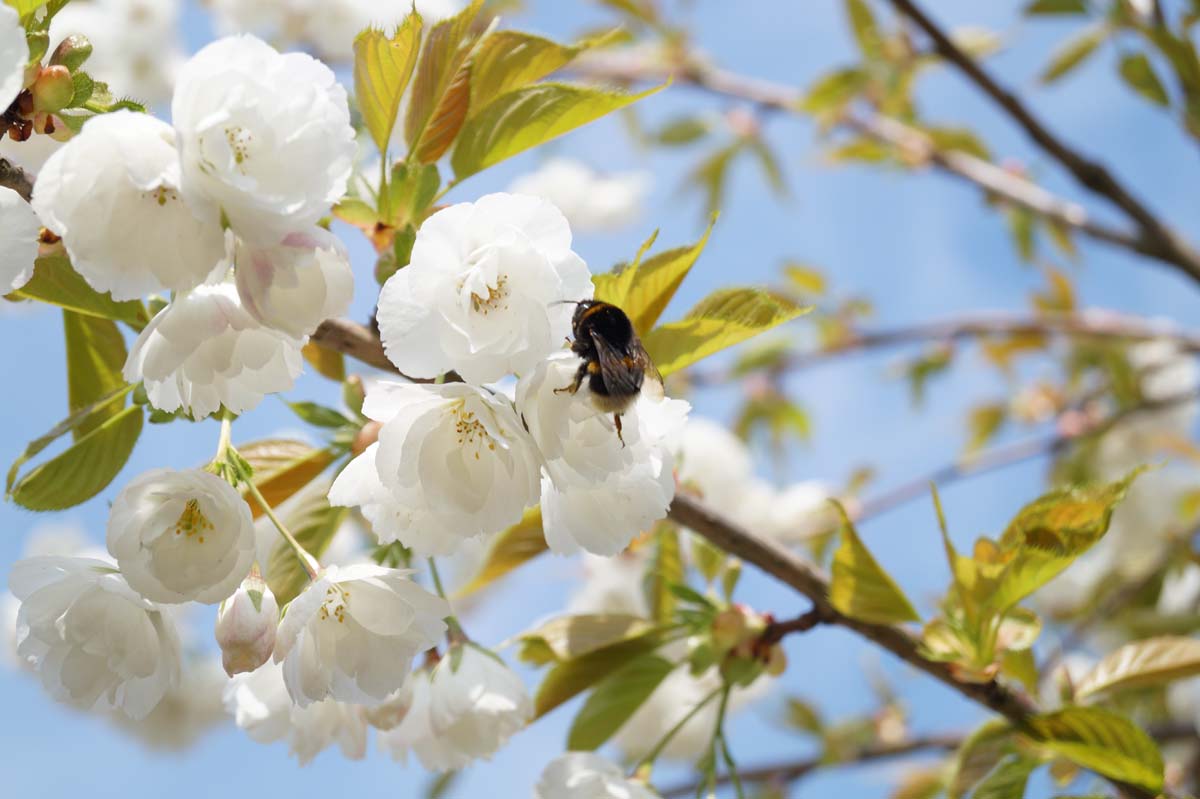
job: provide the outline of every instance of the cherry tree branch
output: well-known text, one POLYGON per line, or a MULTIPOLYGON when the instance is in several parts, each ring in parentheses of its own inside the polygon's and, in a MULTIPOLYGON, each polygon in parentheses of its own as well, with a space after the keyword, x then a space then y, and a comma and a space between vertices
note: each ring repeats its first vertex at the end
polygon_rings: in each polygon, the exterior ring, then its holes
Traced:
POLYGON ((33 182, 30 176, 20 167, 3 158, 0 158, 0 187, 8 188, 14 191, 27 202, 31 201, 33 188, 33 182))
MULTIPOLYGON (((1139 229, 1134 233, 1095 221, 1083 206, 1061 198, 1026 179, 966 152, 939 149, 929 136, 915 128, 872 111, 858 110, 845 113, 836 121, 845 128, 900 149, 916 161, 927 163, 978 186, 992 195, 1095 239, 1165 262, 1200 282, 1200 256, 1140 205, 1138 215, 1131 214, 1139 229)), ((631 83, 660 82, 669 77, 711 93, 746 102, 765 110, 798 113, 805 96, 796 88, 733 73, 691 58, 680 67, 651 63, 625 54, 597 52, 571 65, 572 72, 592 79, 631 83)), ((1093 165, 1106 175, 1103 166, 1093 165)), ((1118 196, 1129 197, 1123 189, 1118 196)))
MULTIPOLYGON (((923 752, 954 751, 968 738, 966 734, 945 733, 914 737, 910 739, 893 743, 877 743, 865 746, 837 760, 830 760, 822 755, 785 760, 739 770, 739 778, 745 783, 768 783, 785 784, 795 782, 822 768, 852 767, 923 752)), ((1198 740, 1195 725, 1184 722, 1169 722, 1151 727, 1147 732, 1160 743, 1198 740)), ((696 789, 696 782, 680 782, 659 790, 663 799, 693 795, 696 789)), ((729 784, 730 775, 720 775, 717 784, 729 784)))
POLYGON ((1081 185, 1120 208, 1137 226, 1147 254, 1176 265, 1195 280, 1200 281, 1200 255, 1162 222, 1100 163, 1078 152, 1049 130, 1022 102, 1016 95, 1002 86, 974 59, 957 46, 941 28, 911 0, 887 0, 897 12, 910 20, 928 36, 938 54, 955 67, 1004 110, 1032 141, 1069 171, 1081 185))

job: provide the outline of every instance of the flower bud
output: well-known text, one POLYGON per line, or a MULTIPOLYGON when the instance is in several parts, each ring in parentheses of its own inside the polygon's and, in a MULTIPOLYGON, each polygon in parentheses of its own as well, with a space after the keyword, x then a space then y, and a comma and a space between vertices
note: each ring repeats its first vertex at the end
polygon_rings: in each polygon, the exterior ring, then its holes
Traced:
POLYGON ((215 635, 222 652, 222 663, 228 675, 253 671, 269 659, 274 649, 279 612, 275 597, 255 567, 234 593, 220 604, 216 622, 215 635))
POLYGON ((747 629, 745 614, 736 606, 731 606, 719 612, 715 617, 712 624, 712 639, 715 647, 722 651, 728 651, 734 648, 743 641, 747 629))
POLYGON ((64 39, 55 50, 50 59, 49 64, 53 66, 63 66, 72 71, 78 70, 94 51, 92 45, 86 36, 79 34, 72 34, 64 39))
POLYGON ((776 644, 771 647, 768 653, 765 666, 765 672, 772 677, 777 677, 783 674, 787 667, 787 658, 782 646, 780 644, 776 644))
POLYGON ((64 66, 59 65, 47 67, 43 69, 31 87, 31 92, 33 99, 33 107, 35 111, 57 111, 70 105, 75 93, 75 89, 70 70, 64 66))

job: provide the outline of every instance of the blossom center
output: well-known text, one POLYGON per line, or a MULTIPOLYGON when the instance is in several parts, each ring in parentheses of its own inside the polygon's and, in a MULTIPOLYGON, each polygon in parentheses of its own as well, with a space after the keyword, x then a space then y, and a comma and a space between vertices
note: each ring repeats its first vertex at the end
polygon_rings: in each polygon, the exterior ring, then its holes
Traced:
POLYGON ((331 585, 326 592, 326 597, 318 611, 318 618, 323 621, 333 617, 340 623, 345 623, 345 614, 348 607, 350 592, 335 585, 331 585))
POLYGON ((170 201, 174 201, 178 199, 178 195, 175 189, 167 186, 161 186, 145 194, 152 199, 160 206, 165 206, 170 201))
POLYGON ((511 291, 508 286, 508 275, 498 275, 495 285, 489 285, 485 287, 487 292, 486 296, 481 296, 473 291, 471 297, 472 310, 486 316, 491 311, 508 309, 507 301, 511 291))
POLYGON ((479 421, 474 412, 466 409, 464 403, 460 401, 453 409, 457 442, 460 447, 474 448, 474 459, 479 460, 479 452, 485 442, 489 450, 495 450, 495 443, 484 425, 479 421))
POLYGON ((240 126, 229 126, 224 129, 227 142, 236 163, 244 174, 245 172, 243 165, 250 155, 250 146, 253 141, 253 134, 240 126))
POLYGON ((195 537, 198 543, 204 543, 204 535, 206 531, 212 531, 215 527, 207 518, 201 509, 197 499, 189 499, 186 504, 183 511, 175 524, 175 534, 184 536, 189 539, 195 537))

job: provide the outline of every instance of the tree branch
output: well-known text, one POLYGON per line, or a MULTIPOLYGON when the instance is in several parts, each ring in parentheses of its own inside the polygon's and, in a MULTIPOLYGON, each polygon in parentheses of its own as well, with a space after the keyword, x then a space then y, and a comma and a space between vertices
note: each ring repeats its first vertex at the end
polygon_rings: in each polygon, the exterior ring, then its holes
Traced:
POLYGON ((1200 255, 1163 223, 1109 172, 1104 165, 1079 153, 1051 132, 1021 101, 1017 96, 1003 87, 986 72, 980 64, 959 48, 942 29, 911 0, 888 0, 898 13, 909 19, 929 37, 939 55, 958 69, 1007 113, 1039 147, 1066 168, 1082 185, 1121 209, 1139 226, 1143 247, 1140 251, 1176 265, 1195 280, 1200 281, 1200 255))
MULTIPOLYGON (((1098 240, 1159 260, 1183 271, 1194 280, 1200 281, 1200 256, 1146 211, 1136 218, 1140 232, 1129 232, 1094 221, 1084 207, 1059 197, 1032 182, 963 151, 940 150, 924 132, 874 112, 858 111, 844 114, 837 124, 916 155, 920 160, 967 181, 1004 200, 1098 240)), ((692 59, 675 71, 669 65, 651 64, 617 53, 598 52, 576 62, 570 71, 585 77, 627 83, 660 82, 669 77, 717 95, 740 100, 770 111, 799 112, 804 95, 792 87, 735 74, 692 59)))
POLYGON ((0 158, 0 187, 10 188, 23 198, 26 202, 30 202, 32 197, 33 183, 29 175, 20 167, 3 158, 0 158))

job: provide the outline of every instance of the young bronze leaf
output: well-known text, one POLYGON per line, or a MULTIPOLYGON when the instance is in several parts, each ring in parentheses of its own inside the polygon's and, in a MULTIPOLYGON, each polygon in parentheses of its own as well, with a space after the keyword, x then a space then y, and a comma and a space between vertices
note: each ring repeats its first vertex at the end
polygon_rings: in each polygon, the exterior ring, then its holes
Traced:
POLYGON ((655 364, 664 376, 684 368, 716 352, 735 345, 808 312, 811 308, 798 305, 787 299, 762 289, 750 288, 730 288, 716 291, 693 308, 682 320, 658 326, 643 338, 643 343, 655 364))
MULTIPOLYGON (((237 448, 254 470, 253 481, 265 499, 273 509, 308 484, 329 466, 338 455, 330 449, 320 449, 299 441, 284 439, 264 439, 237 448)), ((248 499, 254 518, 258 518, 264 512, 257 502, 248 499)))
POLYGON ((393 37, 388 38, 382 31, 370 29, 360 32, 354 42, 354 82, 356 98, 365 123, 381 155, 386 151, 393 131, 402 97, 411 77, 419 52, 423 21, 420 15, 414 11, 406 17, 393 37))
POLYGON ((451 160, 456 177, 460 180, 533 147, 537 146, 656 92, 663 87, 656 87, 637 94, 627 94, 586 87, 555 83, 542 83, 511 91, 497 98, 468 120, 459 135, 451 160))
MULTIPOLYGON (((470 54, 472 46, 471 29, 483 4, 483 0, 473 0, 466 9, 432 26, 421 52, 411 93, 405 123, 405 137, 412 154, 419 150, 427 128, 443 104, 448 88, 452 86, 470 54)), ((469 97, 469 92, 461 98, 464 104, 469 97)))
POLYGON ((1075 694, 1078 699, 1101 693, 1163 683, 1200 674, 1200 640, 1182 636, 1162 636, 1126 644, 1104 657, 1078 685, 1075 694))
POLYGON ((1161 791, 1163 784, 1163 760, 1155 743, 1145 732, 1130 720, 1109 710, 1092 707, 1070 707, 1059 711, 1034 717, 1027 722, 1026 733, 1045 748, 1103 776, 1137 785, 1152 792, 1161 791))
POLYGON ((522 520, 495 537, 479 570, 471 581, 457 593, 458 598, 469 595, 493 582, 528 561, 547 551, 540 507, 534 507, 526 510, 522 520))
POLYGON ((863 544, 843 507, 834 502, 842 518, 841 543, 834 555, 829 599, 832 605, 843 614, 857 620, 882 624, 921 620, 907 598, 892 579, 882 568, 863 544))
POLYGON ((657 687, 676 666, 659 655, 646 655, 629 661, 598 684, 575 718, 568 735, 567 748, 573 751, 591 751, 604 744, 650 696, 657 687))

